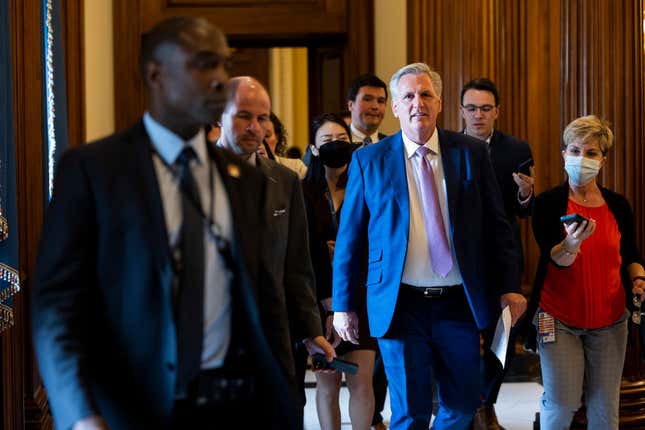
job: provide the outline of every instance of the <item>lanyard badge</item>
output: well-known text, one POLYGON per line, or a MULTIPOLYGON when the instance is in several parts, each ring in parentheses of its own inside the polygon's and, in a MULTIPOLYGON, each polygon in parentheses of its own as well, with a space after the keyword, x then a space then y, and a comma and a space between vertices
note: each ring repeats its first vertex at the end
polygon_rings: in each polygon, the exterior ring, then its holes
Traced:
POLYGON ((538 311, 538 339, 542 344, 555 342, 556 339, 555 334, 555 322, 554 317, 542 310, 538 311))

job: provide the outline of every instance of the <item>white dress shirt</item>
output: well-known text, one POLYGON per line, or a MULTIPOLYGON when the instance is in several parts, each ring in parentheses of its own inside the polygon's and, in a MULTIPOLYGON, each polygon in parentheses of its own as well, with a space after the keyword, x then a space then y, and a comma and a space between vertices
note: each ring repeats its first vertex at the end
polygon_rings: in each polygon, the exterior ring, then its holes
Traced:
MULTIPOLYGON (((170 248, 173 252, 177 249, 182 221, 181 194, 178 171, 173 170, 175 162, 186 144, 194 149, 197 156, 189 165, 198 188, 202 209, 206 215, 211 217, 218 229, 218 233, 232 244, 233 228, 230 204, 221 176, 209 158, 204 131, 200 130, 196 135, 187 142, 157 122, 146 112, 143 118, 144 125, 156 152, 153 161, 162 201, 170 248)), ((231 275, 222 257, 217 250, 215 242, 209 231, 208 225, 204 221, 204 245, 205 267, 203 342, 201 365, 203 369, 222 367, 231 339, 231 275)))
POLYGON ((445 230, 450 245, 453 262, 453 266, 450 272, 444 277, 434 272, 429 251, 424 219, 423 209, 419 190, 423 182, 421 178, 422 172, 420 155, 416 153, 419 146, 410 139, 402 132, 405 154, 405 162, 409 199, 410 224, 408 239, 408 244, 403 273, 401 283, 422 287, 459 285, 463 282, 458 265, 450 230, 450 224, 446 187, 437 131, 436 127, 434 132, 428 141, 424 145, 431 150, 426 156, 432 167, 445 230))

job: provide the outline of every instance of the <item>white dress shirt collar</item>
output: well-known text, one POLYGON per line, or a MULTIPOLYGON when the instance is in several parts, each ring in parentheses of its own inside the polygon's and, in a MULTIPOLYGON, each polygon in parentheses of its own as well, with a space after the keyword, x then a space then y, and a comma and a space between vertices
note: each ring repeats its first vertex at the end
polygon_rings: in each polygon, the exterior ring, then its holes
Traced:
POLYGON ((186 141, 157 121, 146 111, 143 117, 144 126, 156 151, 167 165, 173 165, 183 149, 185 145, 191 146, 194 150, 197 156, 197 162, 201 164, 208 159, 208 155, 205 140, 205 133, 202 127, 197 134, 190 139, 186 141))
MULTIPOLYGON (((362 143, 363 141, 367 136, 355 127, 353 123, 349 125, 354 139, 351 140, 355 142, 353 143, 362 143)), ((372 143, 375 143, 379 141, 378 130, 376 132, 369 136, 371 139, 372 143)))
MULTIPOLYGON (((416 152, 419 147, 419 145, 406 136, 404 132, 401 132, 406 153, 408 159, 415 155, 416 152)), ((439 141, 438 134, 436 126, 432 135, 424 145, 425 146, 430 149, 433 153, 438 155, 440 152, 439 145, 439 141)))

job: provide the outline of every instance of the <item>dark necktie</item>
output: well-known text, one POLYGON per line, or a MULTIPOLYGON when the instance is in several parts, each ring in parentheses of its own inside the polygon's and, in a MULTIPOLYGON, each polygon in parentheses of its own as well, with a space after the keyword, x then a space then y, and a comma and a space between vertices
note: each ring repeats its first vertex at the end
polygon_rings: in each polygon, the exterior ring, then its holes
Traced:
POLYGON ((363 144, 363 146, 367 146, 371 144, 372 144, 372 140, 370 136, 368 136, 364 138, 362 142, 363 144))
POLYGON ((184 392, 188 384, 198 373, 200 369, 203 335, 204 277, 204 238, 203 223, 198 189, 190 168, 190 161, 196 157, 194 150, 187 145, 177 159, 177 165, 180 170, 180 177, 182 220, 179 248, 181 256, 179 274, 179 291, 177 296, 176 311, 178 354, 178 392, 184 392))

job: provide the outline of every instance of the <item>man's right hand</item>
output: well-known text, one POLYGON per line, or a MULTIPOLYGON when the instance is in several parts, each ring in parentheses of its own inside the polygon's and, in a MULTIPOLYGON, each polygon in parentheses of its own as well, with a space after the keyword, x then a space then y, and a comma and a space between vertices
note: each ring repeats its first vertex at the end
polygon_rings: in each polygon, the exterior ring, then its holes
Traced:
POLYGON ((359 334, 358 329, 358 318, 355 312, 351 311, 349 312, 334 312, 334 317, 333 324, 336 331, 343 340, 356 344, 358 344, 358 338, 359 334))
POLYGON ((103 420, 101 416, 95 415, 81 419, 77 421, 74 425, 72 430, 109 430, 107 423, 103 420))

